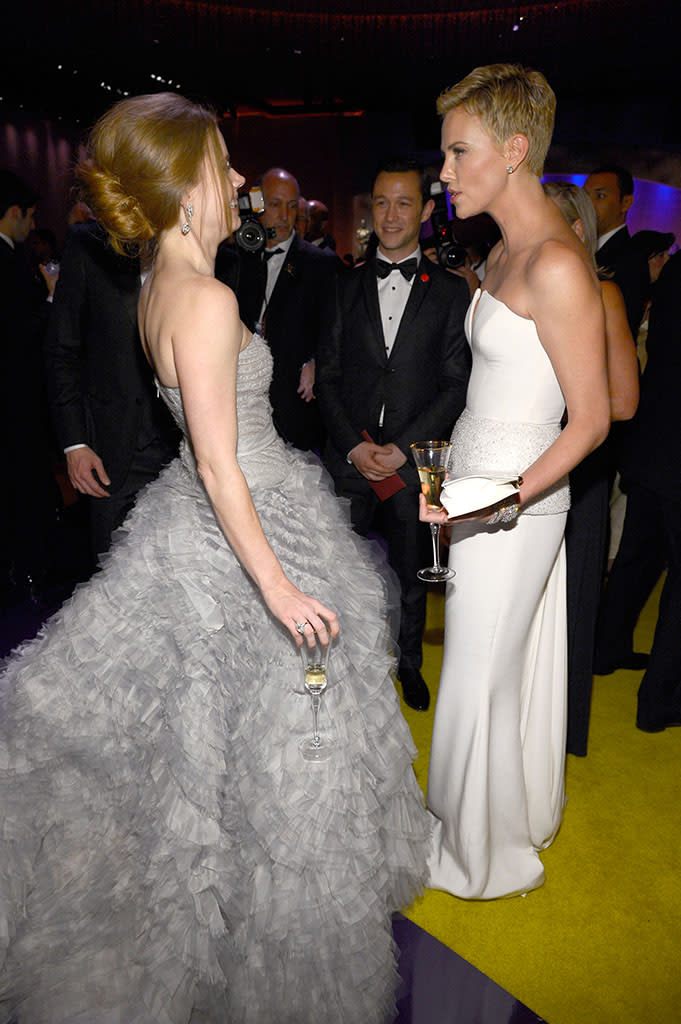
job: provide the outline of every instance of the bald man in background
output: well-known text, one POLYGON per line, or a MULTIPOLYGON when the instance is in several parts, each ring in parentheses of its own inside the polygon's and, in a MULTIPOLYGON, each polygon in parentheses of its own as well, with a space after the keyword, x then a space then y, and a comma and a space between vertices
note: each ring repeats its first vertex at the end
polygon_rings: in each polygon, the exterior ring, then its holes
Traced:
POLYGON ((321 200, 312 199, 307 202, 308 210, 309 225, 305 237, 307 241, 321 249, 328 249, 336 251, 336 243, 334 237, 328 233, 329 219, 329 209, 321 200))
MULTIPOLYGON (((315 358, 323 306, 332 289, 338 262, 334 254, 311 245, 297 234, 295 225, 299 210, 300 190, 296 178, 285 169, 273 167, 266 171, 259 180, 266 206, 259 220, 269 234, 264 251, 259 253, 239 252, 239 271, 235 288, 242 318, 249 328, 262 334, 271 349, 274 363, 270 397, 276 429, 285 440, 301 450, 322 450, 324 433, 314 392, 315 358)), ((220 276, 219 261, 215 273, 220 276)))

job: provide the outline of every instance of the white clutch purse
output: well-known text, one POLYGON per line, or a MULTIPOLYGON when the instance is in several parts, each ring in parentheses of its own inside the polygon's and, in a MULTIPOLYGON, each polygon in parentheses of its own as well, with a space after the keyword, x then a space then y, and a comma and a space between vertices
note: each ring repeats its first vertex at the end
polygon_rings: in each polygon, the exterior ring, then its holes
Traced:
POLYGON ((519 477, 513 480, 476 475, 450 479, 443 484, 440 499, 442 505, 450 518, 471 514, 481 509, 494 505, 518 492, 520 483, 519 477))

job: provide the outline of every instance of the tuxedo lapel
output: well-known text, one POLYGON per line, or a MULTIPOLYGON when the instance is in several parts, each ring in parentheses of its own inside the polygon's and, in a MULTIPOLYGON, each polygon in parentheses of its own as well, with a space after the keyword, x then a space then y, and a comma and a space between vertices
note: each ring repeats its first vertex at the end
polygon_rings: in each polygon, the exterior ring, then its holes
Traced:
POLYGON ((275 315, 278 307, 285 305, 287 297, 291 290, 298 281, 303 271, 300 255, 297 236, 294 236, 279 273, 268 304, 268 313, 274 311, 275 315))
POLYGON ((369 323, 371 336, 375 341, 377 349, 380 353, 382 360, 385 361, 385 344, 378 296, 377 279, 372 263, 368 262, 365 266, 362 284, 363 297, 369 323))
POLYGON ((430 277, 427 273, 423 273, 418 270, 407 301, 400 323, 391 353, 391 358, 407 336, 418 315, 424 300, 430 288, 430 277))
POLYGON ((611 267, 617 260, 623 251, 626 250, 630 242, 630 236, 627 228, 625 226, 609 239, 596 253, 596 261, 598 266, 604 268, 611 267))

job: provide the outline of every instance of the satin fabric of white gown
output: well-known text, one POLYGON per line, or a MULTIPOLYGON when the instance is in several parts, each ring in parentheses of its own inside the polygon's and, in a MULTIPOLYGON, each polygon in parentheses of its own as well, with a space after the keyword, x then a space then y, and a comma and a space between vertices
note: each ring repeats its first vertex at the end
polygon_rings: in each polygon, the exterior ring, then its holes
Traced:
MULTIPOLYGON (((566 712, 566 618, 564 528, 569 499, 567 480, 562 480, 538 499, 529 502, 513 524, 492 526, 471 522, 452 525, 449 563, 457 575, 447 586, 444 659, 435 714, 427 803, 436 818, 430 865, 431 886, 464 898, 488 899, 527 891, 543 883, 544 870, 537 851, 549 844, 559 828, 563 809, 566 712)), ((474 359, 465 409, 452 434, 451 477, 477 473, 514 476, 526 469, 558 436, 565 400, 533 322, 518 315, 489 293, 477 290, 465 323, 474 359)))

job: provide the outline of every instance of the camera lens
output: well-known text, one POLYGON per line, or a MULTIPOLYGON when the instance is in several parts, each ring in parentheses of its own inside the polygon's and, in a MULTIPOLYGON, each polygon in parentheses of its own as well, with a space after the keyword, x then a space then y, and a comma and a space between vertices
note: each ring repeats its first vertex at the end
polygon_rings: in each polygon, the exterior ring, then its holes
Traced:
POLYGON ((264 249, 266 244, 266 234, 264 229, 259 222, 252 220, 247 220, 241 224, 235 233, 234 237, 237 244, 246 251, 251 252, 258 252, 264 249))
POLYGON ((457 269, 465 264, 466 256, 466 249, 454 241, 443 253, 443 265, 451 269, 457 269))

